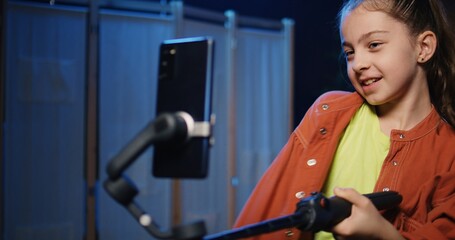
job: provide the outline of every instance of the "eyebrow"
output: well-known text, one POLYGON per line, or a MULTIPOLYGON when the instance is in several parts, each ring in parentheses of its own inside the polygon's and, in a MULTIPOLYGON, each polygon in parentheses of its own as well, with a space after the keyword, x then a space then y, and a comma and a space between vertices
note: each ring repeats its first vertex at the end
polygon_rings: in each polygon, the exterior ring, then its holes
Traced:
MULTIPOLYGON (((366 39, 375 34, 378 34, 389 33, 389 31, 381 30, 375 30, 377 31, 373 31, 363 34, 358 40, 358 42, 360 42, 366 39)), ((342 46, 346 46, 350 45, 350 43, 343 40, 341 44, 342 46)))

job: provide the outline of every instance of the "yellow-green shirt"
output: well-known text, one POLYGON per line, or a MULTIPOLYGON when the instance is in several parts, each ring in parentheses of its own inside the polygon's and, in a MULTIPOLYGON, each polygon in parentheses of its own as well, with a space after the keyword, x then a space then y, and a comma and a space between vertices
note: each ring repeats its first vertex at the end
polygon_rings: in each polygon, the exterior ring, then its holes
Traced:
MULTIPOLYGON (((363 194, 372 192, 379 175, 383 162, 389 150, 390 140, 380 129, 379 120, 375 112, 374 107, 364 103, 351 120, 340 140, 334 158, 329 175, 324 185, 323 193, 327 196, 332 196, 334 187, 346 187, 353 188, 363 194)), ((330 239, 334 239, 331 233, 321 232, 316 234, 316 240, 330 239)))

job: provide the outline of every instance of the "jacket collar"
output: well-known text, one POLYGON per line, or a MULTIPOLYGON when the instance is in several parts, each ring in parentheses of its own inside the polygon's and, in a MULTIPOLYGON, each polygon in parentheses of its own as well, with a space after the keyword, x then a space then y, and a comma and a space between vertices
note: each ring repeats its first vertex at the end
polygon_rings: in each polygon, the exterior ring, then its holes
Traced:
MULTIPOLYGON (((350 114, 342 114, 350 119, 339 119, 347 125, 354 114, 365 101, 357 92, 347 93, 349 92, 333 91, 334 92, 329 92, 321 96, 316 102, 316 111, 321 117, 326 118, 324 117, 332 118, 332 113, 338 112, 340 111, 345 112, 347 111, 352 113, 350 114)), ((437 129, 440 125, 444 123, 442 119, 437 112, 434 107, 433 107, 429 115, 418 124, 410 130, 392 130, 390 137, 392 141, 412 141, 425 135, 437 129)), ((324 120, 322 122, 327 123, 324 120)))
POLYGON ((444 124, 442 119, 437 112, 433 106, 431 111, 427 117, 425 118, 413 128, 409 130, 395 130, 397 129, 392 130, 390 138, 394 141, 412 141, 416 139, 420 138, 433 131, 437 131, 440 124, 444 124))

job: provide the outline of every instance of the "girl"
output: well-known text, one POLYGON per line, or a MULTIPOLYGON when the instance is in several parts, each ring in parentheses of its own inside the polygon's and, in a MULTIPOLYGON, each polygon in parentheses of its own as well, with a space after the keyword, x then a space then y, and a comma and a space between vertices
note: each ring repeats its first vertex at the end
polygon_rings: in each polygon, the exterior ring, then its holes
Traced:
POLYGON ((312 192, 322 192, 328 195, 334 194, 347 200, 353 204, 352 215, 333 228, 330 234, 321 232, 314 234, 293 229, 261 235, 254 239, 330 239, 334 235, 340 238, 391 239, 455 239, 455 41, 438 0, 348 0, 339 13, 339 25, 343 51, 346 59, 348 76, 356 91, 352 93, 340 92, 329 92, 320 97, 308 111, 300 124, 292 134, 288 142, 256 187, 238 218, 234 227, 246 225, 293 213, 299 198, 305 197, 312 192), (398 191, 404 199, 398 208, 379 213, 363 193, 386 191, 398 191))

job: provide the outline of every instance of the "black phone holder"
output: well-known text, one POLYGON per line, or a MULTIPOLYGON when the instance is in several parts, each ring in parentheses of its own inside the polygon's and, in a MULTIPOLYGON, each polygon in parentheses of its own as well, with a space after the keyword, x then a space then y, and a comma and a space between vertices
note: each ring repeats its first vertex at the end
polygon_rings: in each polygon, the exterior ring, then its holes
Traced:
POLYGON ((161 113, 155 120, 151 122, 143 129, 108 163, 107 168, 108 179, 104 183, 104 187, 109 195, 128 210, 142 227, 143 227, 153 236, 160 239, 174 239, 179 240, 188 239, 201 239, 206 233, 206 228, 204 222, 200 221, 192 224, 172 228, 170 231, 162 231, 150 215, 145 212, 134 200, 139 191, 135 185, 123 172, 149 147, 154 144, 181 144, 193 137, 210 137, 211 123, 207 122, 195 122, 191 116, 185 112, 178 112, 176 113, 161 113))
MULTIPOLYGON (((212 235, 206 236, 207 231, 204 222, 200 221, 186 225, 177 226, 167 231, 161 230, 150 215, 143 210, 134 200, 139 191, 132 181, 123 173, 148 147, 154 144, 180 144, 192 137, 210 137, 211 123, 201 122, 195 122, 189 114, 182 112, 173 114, 167 113, 160 114, 155 120, 151 122, 108 163, 107 170, 108 178, 104 183, 104 187, 108 194, 131 213, 138 223, 143 227, 153 236, 159 239, 194 240, 236 239, 249 237, 288 228, 297 228, 303 231, 310 231, 315 232, 333 227, 351 214, 351 204, 346 200, 336 197, 327 198, 321 193, 314 193, 310 196, 299 201, 296 206, 296 211, 292 214, 212 235)), ((402 201, 402 197, 396 192, 390 191, 369 194, 365 194, 373 203, 378 210, 385 210, 396 206, 402 201)))

